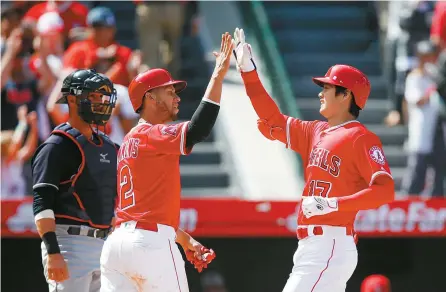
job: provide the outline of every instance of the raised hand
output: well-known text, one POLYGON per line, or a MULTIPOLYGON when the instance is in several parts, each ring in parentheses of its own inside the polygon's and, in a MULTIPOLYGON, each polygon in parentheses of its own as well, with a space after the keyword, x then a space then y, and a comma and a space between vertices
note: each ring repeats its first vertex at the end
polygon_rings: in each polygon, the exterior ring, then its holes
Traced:
POLYGON ((11 33, 6 42, 6 52, 4 53, 8 53, 15 57, 15 55, 16 57, 22 48, 22 40, 23 30, 19 28, 15 28, 11 33))
POLYGON ((237 67, 238 71, 245 72, 249 72, 257 69, 257 68, 253 59, 251 45, 245 41, 245 35, 243 29, 236 28, 234 34, 234 48, 233 52, 237 63, 237 67))
POLYGON ((220 50, 220 52, 213 52, 213 53, 216 58, 216 63, 213 75, 217 77, 224 77, 229 69, 231 56, 233 48, 233 44, 231 35, 227 32, 226 33, 222 35, 221 45, 220 50))

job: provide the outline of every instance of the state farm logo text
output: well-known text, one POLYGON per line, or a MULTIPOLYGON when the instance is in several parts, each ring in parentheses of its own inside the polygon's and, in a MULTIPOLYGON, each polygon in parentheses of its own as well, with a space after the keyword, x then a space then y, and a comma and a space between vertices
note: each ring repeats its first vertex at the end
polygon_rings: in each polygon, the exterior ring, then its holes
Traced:
POLYGON ((398 207, 394 207, 390 208, 388 204, 384 205, 377 209, 371 210, 360 211, 357 216, 355 222, 355 230, 359 232, 384 232, 388 231, 393 232, 410 232, 414 231, 425 232, 439 232, 444 230, 446 218, 446 208, 440 208, 436 209, 428 207, 424 202, 410 202, 407 207, 402 208, 398 207))

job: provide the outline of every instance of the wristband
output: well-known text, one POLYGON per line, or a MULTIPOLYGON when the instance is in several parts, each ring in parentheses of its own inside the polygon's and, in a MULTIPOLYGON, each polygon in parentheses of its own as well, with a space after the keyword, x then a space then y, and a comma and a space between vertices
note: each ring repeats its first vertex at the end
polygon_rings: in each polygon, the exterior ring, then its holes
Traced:
POLYGON ((48 254, 58 254, 60 253, 60 249, 58 243, 55 232, 50 231, 50 232, 45 233, 42 237, 42 241, 43 241, 47 250, 48 254))

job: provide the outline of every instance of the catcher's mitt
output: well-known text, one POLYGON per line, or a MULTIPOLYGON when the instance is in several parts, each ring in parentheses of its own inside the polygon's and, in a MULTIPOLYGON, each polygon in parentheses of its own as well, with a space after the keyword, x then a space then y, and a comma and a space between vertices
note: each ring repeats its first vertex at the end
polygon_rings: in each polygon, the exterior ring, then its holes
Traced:
POLYGON ((215 252, 211 249, 208 249, 204 247, 201 247, 201 259, 199 259, 195 256, 195 252, 191 250, 187 250, 185 254, 188 261, 197 269, 200 274, 204 268, 207 268, 207 266, 216 256, 215 252))

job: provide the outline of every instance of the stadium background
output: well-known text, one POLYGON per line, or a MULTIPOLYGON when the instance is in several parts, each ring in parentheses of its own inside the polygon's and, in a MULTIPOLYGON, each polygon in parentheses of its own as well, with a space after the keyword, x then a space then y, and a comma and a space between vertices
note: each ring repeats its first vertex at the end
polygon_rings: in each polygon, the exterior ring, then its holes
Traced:
MULTIPOLYGON (((434 20, 445 13, 440 1, 399 1, 397 5, 387 2, 200 2, 184 1, 153 4, 152 11, 165 10, 164 28, 154 19, 144 18, 144 1, 80 1, 87 8, 108 7, 115 13, 116 42, 135 50, 140 49, 143 56, 134 71, 143 70, 152 62, 145 53, 144 37, 159 34, 168 38, 175 34, 165 26, 175 26, 179 33, 172 42, 174 61, 165 66, 177 72, 177 77, 188 81, 188 88, 182 96, 180 119, 190 118, 205 89, 213 64, 209 53, 217 47, 220 34, 239 26, 244 27, 257 55, 262 78, 285 113, 306 119, 319 119, 316 87, 311 84, 310 76, 323 74, 334 63, 347 63, 362 69, 372 80, 372 94, 367 106, 359 119, 380 136, 396 182, 397 201, 374 212, 362 212, 358 218, 359 244, 359 263, 346 291, 359 291, 362 280, 370 274, 384 274, 392 281, 392 291, 429 292, 444 291, 444 271, 446 236, 446 204, 443 193, 431 198, 432 173, 428 173, 425 190, 416 195, 401 192, 402 181, 407 171, 407 138, 410 134, 407 125, 407 107, 401 92, 406 74, 417 64, 412 47, 421 40, 432 39, 446 31, 445 23, 441 22, 433 33, 434 20), (401 70, 399 59, 411 64, 401 70)), ((302 185, 299 157, 284 152, 284 148, 250 135, 253 113, 246 108, 246 97, 233 65, 224 87, 224 101, 217 127, 209 139, 190 156, 181 160, 181 169, 183 186, 182 225, 206 245, 214 248, 218 256, 205 273, 199 274, 187 263, 187 270, 191 291, 281 291, 292 266, 292 256, 298 244, 293 232, 294 213, 302 185)), ((26 185, 23 194, 13 195, 2 188, 2 254, 1 291, 46 291, 40 256, 40 242, 35 233, 30 203, 28 161, 23 161, 23 177, 26 185)), ((6 157, 4 153, 4 130, 16 130, 17 123, 6 129, 15 113, 23 101, 11 102, 11 91, 2 91, 2 185, 8 185, 6 157)), ((2 64, 7 38, 4 21, 11 21, 17 13, 21 18, 17 25, 24 25, 27 11, 36 5, 47 2, 2 1, 2 64)), ((25 77, 38 82, 42 77, 38 68, 29 68, 39 51, 30 47, 28 52, 16 57, 20 65, 33 73, 25 77)), ((86 36, 81 28, 74 39, 67 38, 65 46, 86 36)), ((36 98, 45 105, 47 92, 36 98)), ((44 120, 42 112, 36 109, 39 121, 44 120)), ((49 113, 46 121, 55 122, 49 113)), ((22 140, 31 135, 28 129, 22 140)), ((32 102, 27 105, 31 113, 33 107, 32 102)), ((440 154, 436 159, 446 159, 440 154)))

